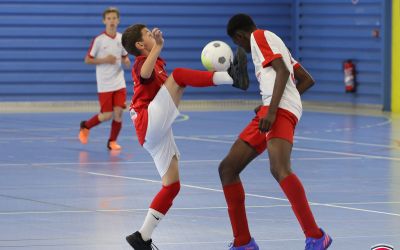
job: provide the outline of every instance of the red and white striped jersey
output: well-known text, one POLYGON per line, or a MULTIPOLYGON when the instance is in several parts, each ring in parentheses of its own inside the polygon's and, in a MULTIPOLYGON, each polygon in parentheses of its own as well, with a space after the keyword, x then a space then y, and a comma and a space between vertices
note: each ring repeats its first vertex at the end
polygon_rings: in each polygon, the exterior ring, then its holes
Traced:
POLYGON ((256 30, 251 35, 251 52, 253 61, 255 68, 255 74, 259 83, 260 92, 264 105, 268 106, 271 101, 276 76, 276 72, 271 66, 272 61, 278 58, 282 58, 290 73, 282 98, 279 104, 280 108, 290 111, 292 113, 300 120, 302 113, 302 105, 299 92, 296 88, 294 77, 294 67, 298 67, 298 63, 292 58, 288 49, 282 40, 275 34, 266 30, 256 30))

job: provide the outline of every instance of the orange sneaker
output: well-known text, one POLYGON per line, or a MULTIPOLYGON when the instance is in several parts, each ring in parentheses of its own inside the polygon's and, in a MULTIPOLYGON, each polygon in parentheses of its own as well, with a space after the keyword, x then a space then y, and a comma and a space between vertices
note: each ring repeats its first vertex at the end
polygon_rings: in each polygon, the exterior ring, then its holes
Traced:
POLYGON ((78 137, 81 143, 83 144, 87 144, 90 130, 86 128, 84 124, 85 124, 86 121, 82 121, 80 124, 80 129, 78 137))
POLYGON ((121 150, 121 146, 116 143, 118 142, 114 141, 108 141, 107 148, 110 150, 121 150))

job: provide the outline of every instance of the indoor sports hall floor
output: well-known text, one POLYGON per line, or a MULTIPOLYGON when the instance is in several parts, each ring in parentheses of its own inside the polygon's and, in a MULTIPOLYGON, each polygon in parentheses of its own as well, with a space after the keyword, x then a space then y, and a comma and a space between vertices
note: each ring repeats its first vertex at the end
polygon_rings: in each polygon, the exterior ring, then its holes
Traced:
MULTIPOLYGON (((89 144, 81 145, 77 139, 78 126, 80 121, 88 117, 93 113, 2 113, 0 120, 0 249, 67 250, 116 249, 130 249, 124 238, 141 226, 150 201, 160 188, 160 180, 149 154, 139 146, 127 113, 119 141, 124 149, 119 153, 110 153, 105 146, 109 131, 109 124, 104 124, 92 130, 89 144)), ((387 115, 340 113, 306 110, 298 127, 292 157, 293 168, 303 181, 319 225, 335 238, 331 249, 370 249, 373 244, 386 243, 400 249, 400 118, 387 115)), ((174 132, 182 155, 180 164, 182 189, 167 217, 161 222, 154 235, 154 241, 160 250, 201 250, 226 250, 232 235, 217 170, 219 163, 229 149, 236 136, 253 116, 252 111, 183 111, 181 116, 174 125, 174 132)), ((247 193, 246 200, 249 221, 252 233, 262 250, 304 250, 304 238, 290 207, 279 187, 269 173, 267 155, 263 154, 243 172, 242 178, 247 193)))

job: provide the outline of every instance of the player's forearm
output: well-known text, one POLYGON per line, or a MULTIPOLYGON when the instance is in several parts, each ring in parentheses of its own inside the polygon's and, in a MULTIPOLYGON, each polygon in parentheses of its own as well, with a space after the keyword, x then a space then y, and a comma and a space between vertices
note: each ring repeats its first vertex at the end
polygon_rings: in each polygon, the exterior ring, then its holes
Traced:
POLYGON ((290 73, 287 69, 283 69, 276 72, 276 75, 274 87, 271 100, 269 107, 269 112, 276 113, 279 106, 279 104, 284 92, 288 78, 289 78, 290 73))
POLYGON ((93 64, 95 65, 100 64, 104 64, 105 62, 104 63, 104 58, 94 58, 87 56, 85 58, 85 63, 88 64, 93 64))
POLYGON ((296 87, 298 91, 300 94, 301 95, 314 85, 314 80, 312 79, 306 78, 308 79, 305 79, 297 83, 296 87))
POLYGON ((122 56, 123 63, 126 68, 130 68, 131 63, 129 57, 128 56, 124 56, 123 58, 122 56))
POLYGON ((299 64, 299 66, 294 68, 294 76, 297 81, 296 87, 301 96, 301 94, 302 94, 312 86, 314 85, 314 81, 313 77, 310 74, 303 66, 299 64))
POLYGON ((162 48, 163 47, 156 44, 153 47, 142 66, 141 71, 140 73, 142 78, 146 79, 150 78, 153 72, 155 64, 161 52, 162 48))

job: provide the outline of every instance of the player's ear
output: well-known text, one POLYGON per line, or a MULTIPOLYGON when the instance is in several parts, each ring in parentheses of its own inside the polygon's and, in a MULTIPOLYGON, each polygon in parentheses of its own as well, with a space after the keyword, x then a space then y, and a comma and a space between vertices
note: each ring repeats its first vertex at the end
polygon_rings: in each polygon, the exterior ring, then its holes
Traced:
POLYGON ((245 32, 241 30, 237 30, 239 31, 236 31, 234 37, 239 40, 243 40, 246 36, 245 32))
POLYGON ((138 41, 138 42, 135 43, 135 47, 140 50, 143 49, 144 49, 144 45, 143 42, 138 41))

